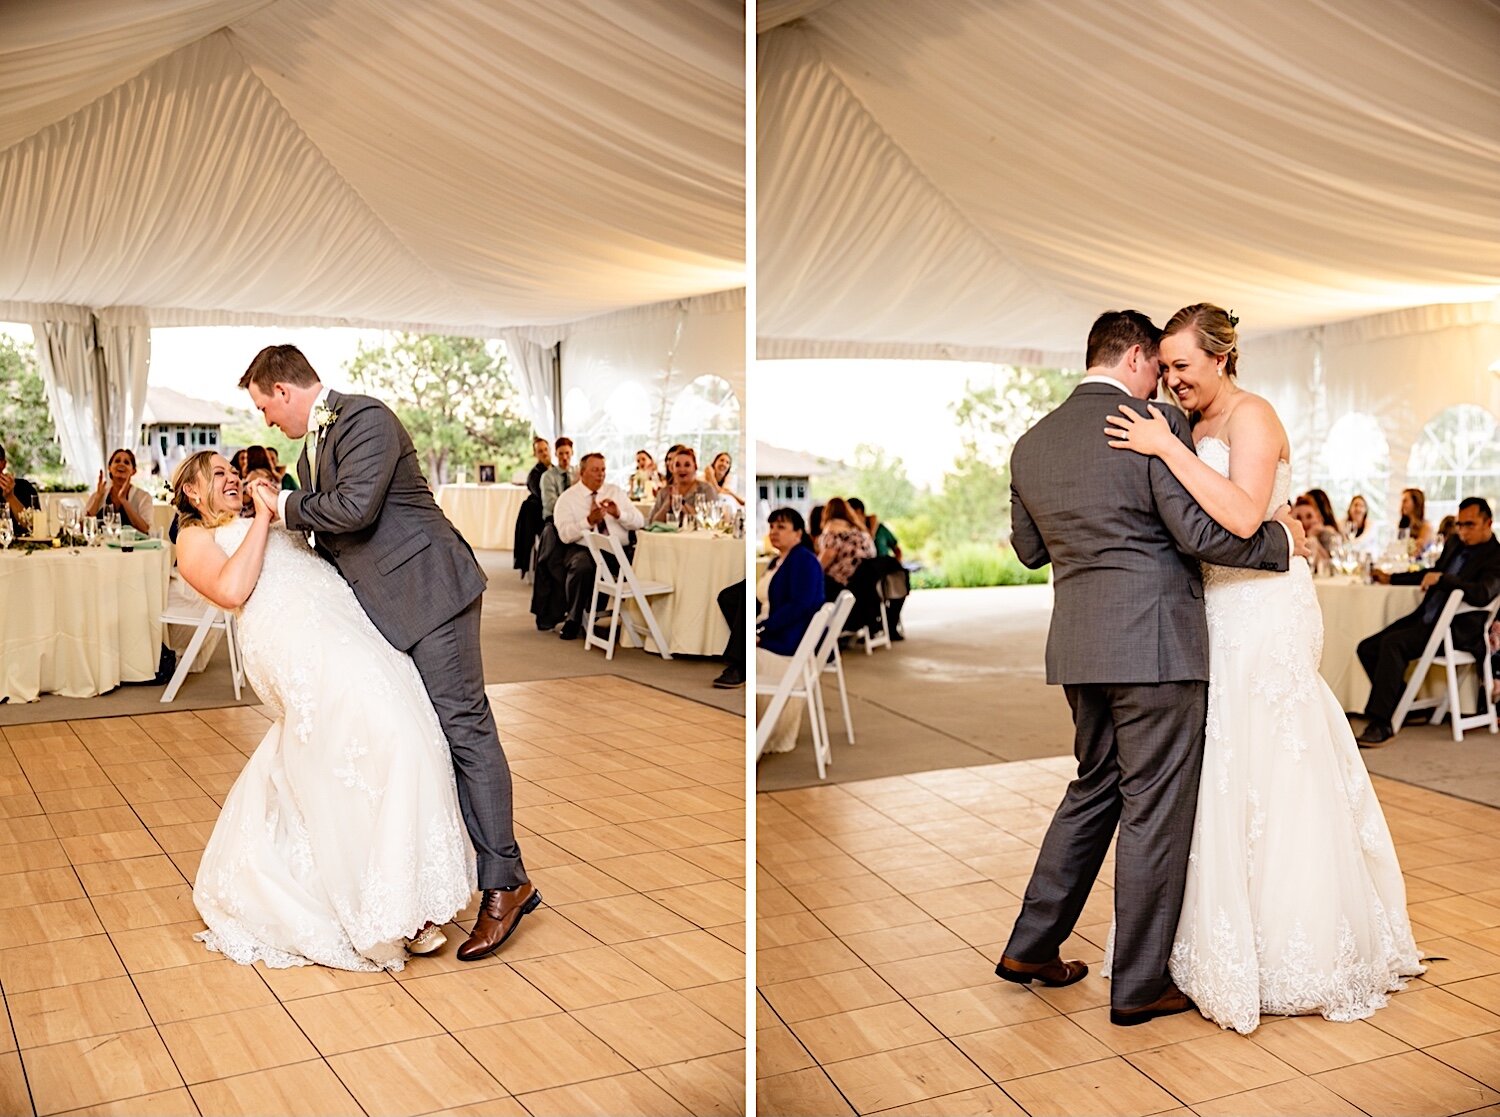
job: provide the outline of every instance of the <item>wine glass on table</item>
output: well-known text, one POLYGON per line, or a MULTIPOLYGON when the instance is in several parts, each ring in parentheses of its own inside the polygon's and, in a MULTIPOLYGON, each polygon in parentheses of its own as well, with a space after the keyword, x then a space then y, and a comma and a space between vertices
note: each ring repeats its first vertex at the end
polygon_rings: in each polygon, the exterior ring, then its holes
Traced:
POLYGON ((680 528, 683 524, 683 499, 680 493, 674 491, 671 496, 671 505, 673 520, 680 528))
POLYGON ((14 531, 9 511, 0 506, 0 550, 8 548, 14 540, 14 531))

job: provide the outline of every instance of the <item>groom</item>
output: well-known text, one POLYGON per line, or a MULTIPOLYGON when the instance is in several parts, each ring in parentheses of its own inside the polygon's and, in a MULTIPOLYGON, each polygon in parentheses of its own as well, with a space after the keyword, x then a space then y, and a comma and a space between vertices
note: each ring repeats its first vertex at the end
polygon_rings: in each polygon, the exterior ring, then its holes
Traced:
MULTIPOLYGON (((1111 1021, 1127 1027, 1192 1007, 1169 979, 1168 962, 1182 902, 1204 747, 1209 663, 1199 559, 1217 564, 1285 572, 1292 549, 1305 546, 1299 529, 1283 509, 1286 527, 1267 523, 1248 541, 1234 536, 1207 516, 1159 459, 1109 448, 1105 424, 1123 402, 1146 415, 1144 401, 1157 391, 1159 331, 1144 314, 1129 310, 1106 312, 1095 321, 1087 342, 1088 374, 1066 401, 1019 439, 1012 454, 1012 542, 1019 559, 1032 569, 1051 562, 1055 600, 1046 652, 1047 682, 1062 685, 1073 712, 1078 770, 1045 836, 1018 920, 996 971, 1005 980, 1062 987, 1086 977, 1086 964, 1061 960, 1059 946, 1071 934, 1117 829, 1111 1021)), ((1186 422, 1175 408, 1163 408, 1179 437, 1191 445, 1186 422)))
POLYGON ((290 530, 315 533, 316 550, 339 569, 377 629, 395 648, 412 656, 446 735, 455 767, 460 807, 477 856, 478 880, 483 896, 472 935, 456 952, 460 961, 478 960, 497 950, 541 899, 525 873, 514 832, 511 777, 484 689, 479 619, 486 580, 470 548, 437 507, 421 473, 410 437, 391 409, 373 398, 329 391, 295 345, 263 348, 239 381, 266 420, 292 439, 307 437, 297 468, 301 491, 280 493, 278 511, 290 530))

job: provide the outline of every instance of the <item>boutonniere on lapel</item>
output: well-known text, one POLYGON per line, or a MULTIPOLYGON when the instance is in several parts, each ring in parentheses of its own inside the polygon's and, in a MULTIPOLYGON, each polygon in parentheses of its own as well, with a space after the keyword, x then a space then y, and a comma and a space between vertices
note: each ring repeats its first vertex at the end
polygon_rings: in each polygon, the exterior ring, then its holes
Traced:
POLYGON ((331 409, 324 403, 318 403, 312 412, 313 428, 320 437, 336 420, 338 416, 337 410, 331 409))

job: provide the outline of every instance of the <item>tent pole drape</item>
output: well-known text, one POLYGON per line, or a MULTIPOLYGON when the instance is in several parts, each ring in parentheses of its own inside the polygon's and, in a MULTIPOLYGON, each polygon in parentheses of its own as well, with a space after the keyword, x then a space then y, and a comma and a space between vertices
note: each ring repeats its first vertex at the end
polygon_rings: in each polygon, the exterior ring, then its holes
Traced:
POLYGON ((31 321, 40 369, 66 465, 75 478, 88 483, 104 467, 109 452, 120 447, 136 449, 144 416, 149 365, 150 328, 143 315, 113 315, 105 311, 103 318, 84 308, 56 308, 44 319, 31 321))
POLYGON ((81 314, 32 322, 39 366, 64 459, 75 479, 90 481, 104 465, 105 430, 103 412, 105 393, 95 352, 94 317, 85 310, 81 314))
POLYGON ((517 371, 517 383, 527 415, 537 435, 552 441, 561 431, 560 415, 561 396, 555 344, 548 345, 529 338, 523 328, 504 330, 502 334, 511 365, 517 371))
POLYGON ((144 312, 119 312, 104 309, 95 319, 96 351, 101 362, 104 406, 103 427, 105 436, 104 455, 122 447, 134 450, 139 443, 145 414, 149 366, 151 326, 144 312))

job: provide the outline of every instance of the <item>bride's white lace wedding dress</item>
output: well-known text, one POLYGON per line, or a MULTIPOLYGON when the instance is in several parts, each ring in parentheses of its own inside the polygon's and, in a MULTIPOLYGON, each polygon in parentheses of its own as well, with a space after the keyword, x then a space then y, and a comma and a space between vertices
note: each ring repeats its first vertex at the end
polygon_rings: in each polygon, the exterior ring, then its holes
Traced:
MULTIPOLYGON (((246 764, 226 800, 197 872, 193 899, 208 929, 196 937, 237 962, 283 967, 316 963, 351 970, 401 969, 405 959, 404 940, 429 920, 442 925, 468 902, 474 878, 472 850, 460 814, 448 746, 416 667, 380 635, 339 573, 311 550, 301 536, 272 527, 259 581, 239 616, 245 671, 257 695, 278 717, 246 764)), ((252 521, 244 518, 214 530, 215 542, 229 555, 242 543, 252 521)))
MULTIPOLYGON (((1295 558, 1286 574, 1204 565, 1205 601, 1209 629, 1210 673, 1204 761, 1183 908, 1171 956, 1171 977, 1208 1018, 1244 1034, 1256 1029, 1260 1015, 1320 1014, 1344 1022, 1372 1015, 1408 977, 1423 973, 1406 910, 1404 882, 1386 822, 1344 712, 1319 673, 1323 633, 1321 613, 1306 562, 1295 558)), ((1199 457, 1227 476, 1230 447, 1215 438, 1199 442, 1199 457)), ((1290 467, 1279 463, 1268 516, 1290 496, 1290 467)))

